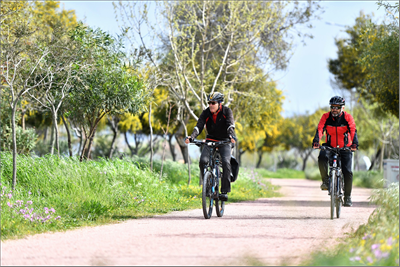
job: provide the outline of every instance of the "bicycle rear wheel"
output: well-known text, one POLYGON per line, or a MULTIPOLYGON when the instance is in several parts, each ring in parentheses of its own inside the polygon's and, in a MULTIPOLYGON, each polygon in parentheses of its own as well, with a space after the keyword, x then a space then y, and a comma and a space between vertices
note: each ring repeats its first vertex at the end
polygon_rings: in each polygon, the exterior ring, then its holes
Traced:
POLYGON ((213 205, 212 190, 212 180, 213 176, 211 172, 207 171, 204 176, 203 179, 202 198, 202 202, 203 214, 205 218, 206 219, 210 219, 212 214, 213 205))
POLYGON ((330 208, 330 216, 332 220, 334 217, 335 210, 336 194, 335 186, 336 180, 336 174, 333 170, 330 184, 330 201, 331 199, 330 208))

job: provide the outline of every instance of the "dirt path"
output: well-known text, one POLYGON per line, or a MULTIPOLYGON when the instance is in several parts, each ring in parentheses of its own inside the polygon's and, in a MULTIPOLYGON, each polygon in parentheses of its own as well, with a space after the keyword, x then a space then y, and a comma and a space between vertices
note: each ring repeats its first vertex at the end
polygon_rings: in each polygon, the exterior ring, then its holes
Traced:
POLYGON ((353 207, 343 208, 341 219, 329 220, 329 199, 326 191, 320 191, 318 181, 283 179, 271 179, 272 184, 282 185, 281 191, 285 197, 263 199, 239 203, 233 203, 226 206, 225 214, 221 219, 214 216, 209 220, 205 220, 200 209, 173 213, 146 219, 131 220, 118 224, 84 228, 71 231, 36 235, 21 239, 2 242, 1 265, 231 265, 250 264, 243 261, 247 258, 256 259, 266 265, 280 265, 284 262, 291 265, 296 265, 314 250, 336 244, 339 237, 365 223, 374 208, 367 203, 371 190, 357 188, 353 189, 353 207))

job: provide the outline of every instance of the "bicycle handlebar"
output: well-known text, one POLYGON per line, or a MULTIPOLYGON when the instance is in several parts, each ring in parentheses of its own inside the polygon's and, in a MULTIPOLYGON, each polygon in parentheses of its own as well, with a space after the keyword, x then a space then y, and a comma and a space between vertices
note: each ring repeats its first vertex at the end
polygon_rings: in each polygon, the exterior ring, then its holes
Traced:
POLYGON ((325 150, 330 150, 335 152, 344 151, 351 151, 351 148, 346 146, 341 148, 335 148, 327 146, 322 146, 318 149, 325 150))
POLYGON ((222 141, 210 141, 204 140, 200 141, 196 140, 193 140, 189 142, 198 146, 205 145, 206 145, 210 147, 217 147, 221 145, 231 143, 231 141, 230 140, 222 141))

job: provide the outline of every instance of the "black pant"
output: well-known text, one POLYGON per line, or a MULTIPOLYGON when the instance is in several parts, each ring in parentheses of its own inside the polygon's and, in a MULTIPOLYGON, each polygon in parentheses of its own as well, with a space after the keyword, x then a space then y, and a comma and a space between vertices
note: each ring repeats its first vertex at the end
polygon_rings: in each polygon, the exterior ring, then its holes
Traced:
MULTIPOLYGON (((352 188, 353 174, 351 169, 352 161, 352 152, 348 151, 340 151, 340 157, 341 161, 340 164, 344 177, 344 195, 347 196, 351 196, 352 188)), ((328 164, 330 159, 330 156, 331 152, 326 150, 321 150, 318 159, 319 168, 322 180, 323 181, 329 177, 328 174, 329 168, 328 164)))
MULTIPOLYGON (((231 147, 230 143, 222 146, 221 145, 218 149, 221 156, 222 165, 223 171, 223 176, 221 180, 221 192, 223 192, 227 193, 231 191, 231 184, 230 180, 231 166, 230 162, 231 156, 231 147)), ((208 146, 204 146, 204 147, 201 154, 200 159, 199 165, 201 173, 204 173, 204 169, 209 161, 210 153, 210 149, 208 146)))

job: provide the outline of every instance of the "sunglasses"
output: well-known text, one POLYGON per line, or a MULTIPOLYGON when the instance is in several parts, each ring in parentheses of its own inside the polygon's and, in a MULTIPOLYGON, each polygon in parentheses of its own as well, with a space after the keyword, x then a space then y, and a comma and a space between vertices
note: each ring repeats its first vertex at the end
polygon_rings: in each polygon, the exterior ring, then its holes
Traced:
POLYGON ((209 105, 214 105, 218 104, 218 102, 208 102, 209 105))
POLYGON ((330 106, 330 107, 332 110, 336 109, 337 110, 341 109, 341 106, 330 106))

